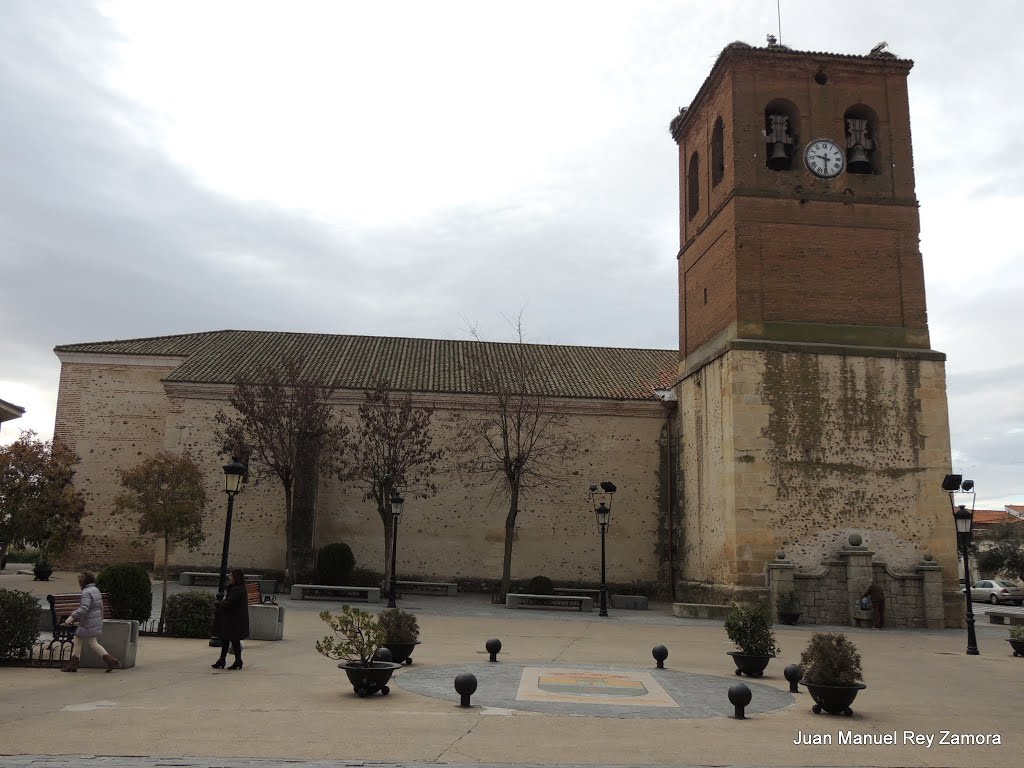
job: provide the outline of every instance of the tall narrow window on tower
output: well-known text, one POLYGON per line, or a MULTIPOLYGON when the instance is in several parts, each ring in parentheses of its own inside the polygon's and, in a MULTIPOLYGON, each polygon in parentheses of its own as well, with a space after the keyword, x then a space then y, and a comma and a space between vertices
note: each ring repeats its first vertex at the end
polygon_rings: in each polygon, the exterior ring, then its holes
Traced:
POLYGON ((847 169, 850 174, 871 174, 879 172, 877 132, 878 123, 876 113, 866 105, 861 104, 848 108, 843 116, 846 127, 847 155, 847 169))
POLYGON ((694 152, 691 156, 688 167, 686 189, 687 195, 687 204, 688 218, 693 219, 699 210, 699 203, 700 199, 699 188, 699 158, 698 153, 694 152))
POLYGON ((793 149, 797 142, 797 128, 799 124, 799 113, 794 103, 784 99, 775 99, 765 107, 765 127, 762 133, 766 141, 766 166, 774 171, 785 171, 791 169, 793 149))
POLYGON ((711 143, 711 154, 712 186, 717 186, 722 180, 724 176, 725 163, 724 156, 724 124, 722 118, 718 117, 713 127, 711 143))

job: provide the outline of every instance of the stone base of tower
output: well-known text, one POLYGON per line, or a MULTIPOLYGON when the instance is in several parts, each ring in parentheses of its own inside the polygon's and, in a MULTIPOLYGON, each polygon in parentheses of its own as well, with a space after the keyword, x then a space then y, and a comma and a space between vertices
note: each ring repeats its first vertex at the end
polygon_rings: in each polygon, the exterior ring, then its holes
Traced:
POLYGON ((944 625, 955 626, 962 622, 963 600, 957 593, 957 554, 948 498, 940 488, 951 463, 943 354, 932 351, 800 344, 733 339, 696 363, 694 354, 684 361, 678 395, 681 438, 682 508, 681 585, 692 594, 705 584, 711 602, 769 593, 769 567, 780 549, 798 572, 810 573, 839 557, 851 534, 859 534, 878 561, 893 574, 910 573, 925 560, 941 567, 944 625))

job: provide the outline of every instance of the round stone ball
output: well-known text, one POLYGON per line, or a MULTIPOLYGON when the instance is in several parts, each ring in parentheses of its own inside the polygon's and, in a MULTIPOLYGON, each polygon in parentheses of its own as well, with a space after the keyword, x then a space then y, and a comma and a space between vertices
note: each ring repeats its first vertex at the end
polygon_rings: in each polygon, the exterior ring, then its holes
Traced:
POLYGON ((668 649, 663 645, 653 646, 652 653, 653 658, 660 663, 664 662, 668 655, 668 649))
POLYGON ((926 562, 930 562, 934 559, 934 555, 930 551, 926 551, 923 556, 923 560, 926 562))
POLYGON ((733 706, 745 707, 750 704, 752 697, 752 692, 748 686, 742 683, 738 683, 730 687, 728 691, 728 699, 733 706))
POLYGON ((493 638, 486 641, 485 648, 489 654, 496 654, 501 651, 502 645, 501 640, 493 638))
POLYGON ((789 664, 784 669, 784 676, 787 681, 791 683, 797 683, 803 678, 803 670, 798 664, 789 664))
POLYGON ((471 696, 477 689, 477 678, 472 673, 461 673, 455 678, 454 685, 456 692, 461 696, 471 696))
POLYGON ((849 535, 848 540, 850 546, 854 547, 858 547, 862 545, 863 541, 861 534, 854 533, 849 535))
POLYGON ((776 559, 780 560, 784 560, 785 558, 785 552, 784 550, 780 548, 775 552, 776 559))

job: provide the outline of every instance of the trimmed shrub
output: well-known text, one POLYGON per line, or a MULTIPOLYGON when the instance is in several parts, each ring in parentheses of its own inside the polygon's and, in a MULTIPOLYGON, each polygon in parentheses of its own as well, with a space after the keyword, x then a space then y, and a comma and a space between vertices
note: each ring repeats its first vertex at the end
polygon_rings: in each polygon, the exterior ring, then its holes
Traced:
POLYGON ((40 605, 36 597, 25 591, 0 589, 0 659, 17 658, 36 641, 39 634, 40 605))
POLYGON ((347 585, 365 587, 382 587, 383 577, 383 573, 366 568, 358 567, 353 568, 350 579, 347 585))
POLYGON ((837 686, 852 686, 862 681, 861 658, 854 644, 842 633, 814 633, 802 654, 800 664, 803 670, 803 683, 837 686))
POLYGON ((140 566, 132 564, 116 564, 106 568, 97 576, 97 587, 110 595, 112 617, 116 619, 125 619, 143 622, 149 619, 152 613, 152 587, 148 573, 140 566))
POLYGON ((736 606, 726 618, 724 626, 728 636, 745 655, 776 656, 780 651, 774 636, 770 609, 767 601, 760 601, 753 604, 736 606))
POLYGON ((526 588, 527 594, 546 595, 554 595, 554 586, 552 582, 548 577, 542 576, 534 576, 528 583, 526 588))
POLYGON ((28 563, 35 564, 40 557, 40 553, 38 549, 28 548, 23 549, 17 548, 12 548, 8 551, 7 558, 7 562, 12 563, 28 563))
POLYGON ((339 586, 351 585, 351 578, 355 560, 349 545, 342 543, 333 543, 322 547, 319 551, 316 563, 315 583, 326 585, 339 586))
POLYGON ((211 638, 214 626, 214 615, 216 599, 214 593, 198 590, 191 590, 169 596, 162 610, 165 634, 181 637, 194 638, 211 638))
POLYGON ((415 615, 396 608, 382 610, 378 615, 378 621, 385 633, 386 641, 390 643, 409 643, 417 641, 419 637, 419 626, 415 615))

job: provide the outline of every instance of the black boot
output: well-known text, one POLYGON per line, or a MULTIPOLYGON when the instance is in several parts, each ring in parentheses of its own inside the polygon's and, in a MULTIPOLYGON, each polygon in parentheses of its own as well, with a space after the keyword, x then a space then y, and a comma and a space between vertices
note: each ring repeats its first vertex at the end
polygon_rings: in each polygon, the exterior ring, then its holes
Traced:
POLYGON ((216 662, 211 665, 212 668, 217 669, 225 669, 225 663, 227 652, 226 654, 226 648, 221 654, 220 658, 216 662))
POLYGON ((235 654, 235 660, 233 664, 228 667, 229 670, 239 670, 243 668, 243 663, 241 658, 241 654, 235 654))

